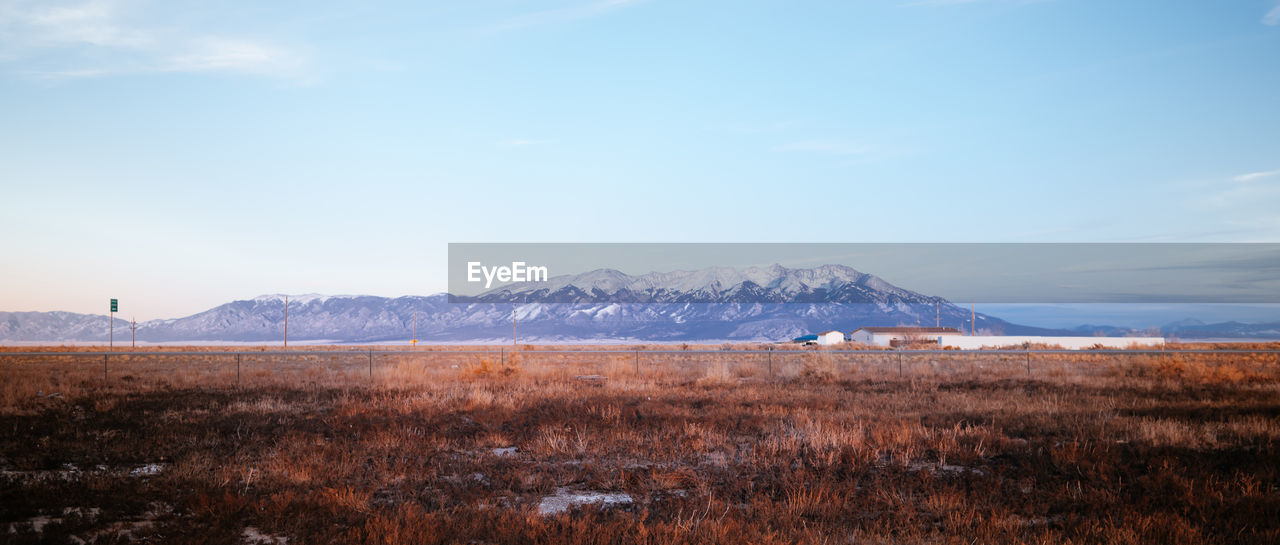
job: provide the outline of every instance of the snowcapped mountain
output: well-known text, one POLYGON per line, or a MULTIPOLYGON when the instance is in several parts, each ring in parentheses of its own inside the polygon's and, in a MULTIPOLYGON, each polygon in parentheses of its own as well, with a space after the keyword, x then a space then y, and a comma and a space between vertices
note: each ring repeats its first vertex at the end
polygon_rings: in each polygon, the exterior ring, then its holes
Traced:
POLYGON ((1280 339, 1280 322, 1248 323, 1233 321, 1214 323, 1206 323, 1197 319, 1189 318, 1169 323, 1158 328, 1142 329, 1136 328, 1086 324, 1071 329, 1077 334, 1090 335, 1099 334, 1113 336, 1140 335, 1149 335, 1156 331, 1163 335, 1187 340, 1206 339, 1247 339, 1270 340, 1280 339))
MULTIPOLYGON (((848 267, 828 265, 805 270, 776 266, 741 269, 719 268, 631 276, 614 270, 598 270, 578 275, 555 277, 544 283, 504 286, 463 302, 450 303, 446 294, 401 297, 289 295, 289 340, 294 341, 371 342, 406 341, 413 335, 416 314, 418 340, 448 342, 510 339, 514 314, 521 341, 639 341, 786 340, 802 334, 833 329, 848 331, 865 326, 908 325, 940 325, 969 329, 970 313, 941 299, 913 292, 848 267)), ((152 342, 210 341, 243 342, 275 342, 284 337, 285 295, 266 295, 232 302, 183 318, 138 323, 138 340, 152 342)), ((107 317, 63 313, 0 313, 0 341, 105 341, 107 317)), ((978 313, 976 329, 1014 334, 1045 333, 1049 330, 1016 325, 978 313)))
POLYGON ((826 265, 809 269, 791 269, 778 265, 740 269, 716 267, 691 271, 657 272, 634 276, 610 269, 602 269, 576 275, 564 275, 551 278, 544 282, 528 282, 513 284, 488 291, 468 300, 483 302, 527 303, 531 302, 580 303, 616 302, 627 303, 825 303, 925 304, 946 303, 941 298, 924 296, 895 286, 878 277, 841 265, 826 265))
MULTIPOLYGON (((0 312, 0 341, 28 341, 59 342, 108 340, 109 334, 109 317, 105 315, 94 315, 57 311, 51 312, 0 312)), ((128 339, 130 323, 126 320, 118 318, 113 322, 117 339, 128 339)))
POLYGON ((1280 339, 1280 322, 1260 323, 1249 324, 1234 321, 1211 324, 1205 324, 1196 320, 1184 320, 1178 323, 1167 326, 1163 329, 1167 335, 1188 339, 1228 338, 1251 339, 1280 339))
MULTIPOLYGON (((482 312, 467 312, 466 305, 450 305, 444 295, 389 298, 372 296, 331 296, 306 295, 288 297, 289 339, 306 340, 358 341, 406 340, 412 335, 416 313, 420 337, 447 330, 459 332, 464 338, 477 321, 487 323, 482 312)), ((195 340, 278 341, 284 337, 285 300, 283 295, 264 295, 250 300, 234 301, 185 318, 157 323, 150 322, 139 328, 140 338, 159 341, 195 340)), ((509 308, 503 314, 510 315, 509 308)))

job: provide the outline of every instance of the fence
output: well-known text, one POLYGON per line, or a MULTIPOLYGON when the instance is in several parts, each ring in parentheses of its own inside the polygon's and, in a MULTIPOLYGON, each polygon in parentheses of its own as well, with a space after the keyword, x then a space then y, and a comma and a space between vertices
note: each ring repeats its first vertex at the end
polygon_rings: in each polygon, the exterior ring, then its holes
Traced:
POLYGON ((979 376, 993 378, 1038 377, 1097 374, 1136 364, 1152 364, 1178 357, 1190 357, 1208 366, 1227 364, 1267 374, 1280 367, 1280 350, 851 350, 510 350, 503 348, 464 350, 416 349, 392 350, 288 350, 242 351, 203 350, 189 351, 52 351, 0 352, 0 377, 20 372, 28 376, 46 373, 60 379, 109 382, 154 379, 210 385, 239 385, 266 381, 288 383, 326 381, 349 382, 378 379, 388 382, 410 374, 421 377, 456 375, 485 363, 498 369, 517 361, 520 369, 544 376, 626 378, 681 378, 715 377, 738 380, 768 380, 814 374, 892 377, 947 376, 979 376))

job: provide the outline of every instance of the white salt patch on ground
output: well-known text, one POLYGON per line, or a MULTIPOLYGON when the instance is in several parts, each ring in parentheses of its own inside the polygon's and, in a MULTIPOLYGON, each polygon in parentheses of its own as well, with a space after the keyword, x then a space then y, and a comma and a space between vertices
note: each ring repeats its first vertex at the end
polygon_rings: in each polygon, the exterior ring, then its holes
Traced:
POLYGON ((503 447, 497 448, 492 449, 493 455, 503 457, 506 456, 516 456, 519 452, 519 448, 515 446, 511 446, 507 447, 503 447))
POLYGON ((89 508, 67 507, 63 509, 63 514, 69 516, 74 515, 78 515, 82 517, 93 519, 98 517, 101 513, 101 509, 96 507, 89 508))
POLYGON ((72 463, 63 464, 63 469, 57 470, 12 470, 8 469, 0 470, 0 478, 8 480, 28 482, 63 481, 69 481, 79 479, 82 475, 82 471, 72 463))
MULTIPOLYGON (((66 482, 79 480, 88 475, 106 475, 126 472, 124 468, 113 469, 103 465, 98 465, 86 471, 81 469, 74 464, 66 463, 61 470, 24 470, 0 469, 0 480, 17 481, 27 483, 62 481, 66 482)), ((160 474, 165 469, 165 464, 157 463, 150 463, 127 470, 129 477, 148 477, 160 474)))
POLYGON ((84 508, 68 507, 63 510, 63 516, 61 517, 46 515, 41 515, 30 518, 24 522, 10 523, 7 530, 11 534, 17 533, 19 524, 28 524, 33 532, 38 533, 42 533, 45 527, 51 523, 60 523, 64 522, 65 518, 71 516, 78 516, 89 519, 96 519, 99 515, 101 510, 98 508, 84 508))
MULTIPOLYGON (((35 533, 42 533, 45 526, 54 522, 62 522, 61 518, 46 516, 37 516, 29 519, 26 522, 35 533)), ((16 533, 15 525, 10 525, 9 529, 10 533, 16 533)))
POLYGON ((151 463, 132 469, 129 476, 136 477, 152 476, 160 474, 164 468, 163 464, 151 463))
POLYGON ((953 475, 958 475, 966 473, 971 473, 978 476, 984 476, 986 473, 979 469, 964 466, 947 464, 927 463, 913 463, 907 468, 912 471, 927 471, 931 473, 941 473, 953 475))
POLYGON ((625 493, 616 493, 593 491, 577 491, 562 487, 557 489, 554 495, 544 497, 538 507, 539 514, 545 516, 557 514, 566 511, 575 505, 600 504, 601 508, 606 508, 618 505, 628 505, 633 503, 631 496, 625 493))
POLYGON ((249 545, 285 545, 288 541, 287 537, 271 535, 262 533, 254 527, 246 527, 242 533, 242 543, 249 545))

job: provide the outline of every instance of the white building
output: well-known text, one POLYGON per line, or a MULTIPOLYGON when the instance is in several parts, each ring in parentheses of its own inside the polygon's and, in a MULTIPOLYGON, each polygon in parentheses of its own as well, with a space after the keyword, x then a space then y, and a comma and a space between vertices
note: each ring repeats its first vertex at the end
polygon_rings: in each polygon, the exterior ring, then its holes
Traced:
POLYGON ((977 349, 985 347, 1003 347, 1027 344, 1058 346, 1073 350, 1094 348, 1117 349, 1125 349, 1133 347, 1152 348, 1160 348, 1166 343, 1163 337, 1102 337, 1080 336, 995 336, 991 335, 969 336, 956 334, 939 336, 938 341, 940 347, 950 347, 962 349, 977 349))
POLYGON ((866 327, 858 329, 850 334, 850 340, 864 344, 878 346, 897 346, 903 344, 922 342, 937 342, 938 336, 952 334, 961 334, 958 330, 951 328, 929 327, 866 327))
POLYGON ((845 342, 845 336, 844 332, 832 330, 818 334, 815 342, 820 345, 828 346, 840 344, 845 342))
POLYGON ((1161 337, 1026 336, 972 335, 965 335, 951 328, 901 327, 866 327, 850 333, 850 337, 853 341, 875 346, 894 347, 909 344, 931 344, 938 348, 978 349, 985 347, 1005 347, 1027 344, 1057 346, 1068 349, 1081 349, 1096 348, 1123 349, 1133 347, 1162 347, 1166 341, 1161 337))

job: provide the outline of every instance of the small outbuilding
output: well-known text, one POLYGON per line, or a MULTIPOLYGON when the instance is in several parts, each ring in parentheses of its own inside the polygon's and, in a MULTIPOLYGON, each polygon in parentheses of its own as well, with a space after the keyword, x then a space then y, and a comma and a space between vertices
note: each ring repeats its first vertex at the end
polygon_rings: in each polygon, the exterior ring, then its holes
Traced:
POLYGON ((823 333, 819 333, 815 342, 820 345, 826 346, 840 344, 846 342, 845 334, 840 331, 832 330, 823 333))

